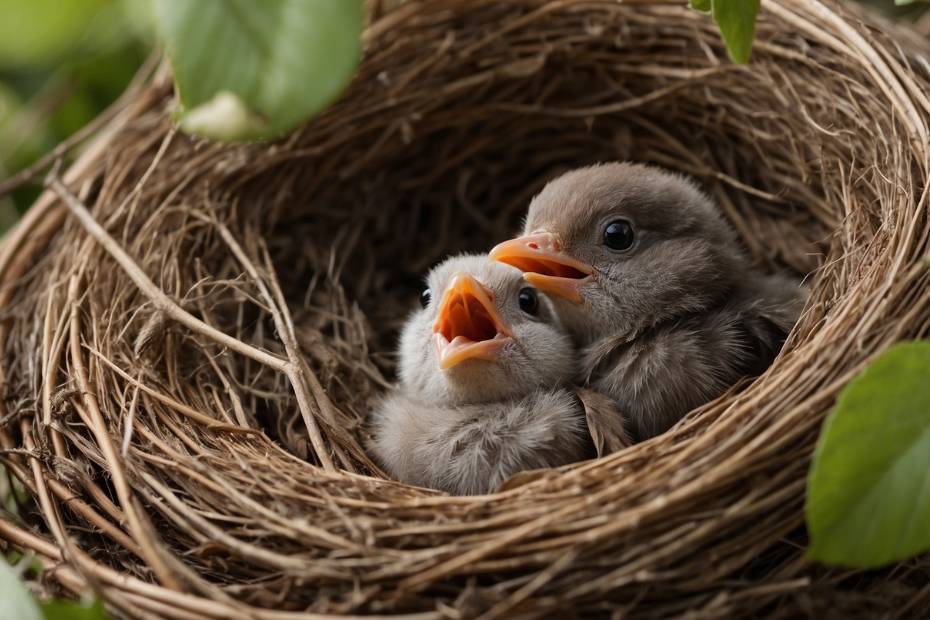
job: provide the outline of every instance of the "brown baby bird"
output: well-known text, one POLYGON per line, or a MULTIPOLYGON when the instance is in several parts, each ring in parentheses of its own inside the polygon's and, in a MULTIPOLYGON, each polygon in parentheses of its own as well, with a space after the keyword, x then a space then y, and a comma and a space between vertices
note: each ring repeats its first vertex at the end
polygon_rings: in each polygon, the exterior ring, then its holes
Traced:
POLYGON ((524 281, 520 271, 480 256, 453 256, 430 271, 422 308, 413 314, 403 327, 399 349, 399 385, 373 408, 373 452, 386 471, 402 482, 443 490, 455 494, 480 494, 490 492, 512 475, 523 470, 558 466, 590 457, 591 443, 580 402, 564 385, 571 379, 576 363, 572 340, 563 330, 550 300, 524 281))
POLYGON ((798 282, 783 276, 766 275, 752 268, 736 237, 715 206, 689 179, 655 168, 629 163, 608 163, 572 171, 550 182, 531 202, 522 237, 502 243, 492 250, 490 258, 521 268, 527 281, 554 298, 558 314, 581 350, 581 376, 576 379, 613 398, 638 440, 666 431, 688 411, 720 395, 741 377, 760 373, 773 361, 800 312, 806 295, 798 282))

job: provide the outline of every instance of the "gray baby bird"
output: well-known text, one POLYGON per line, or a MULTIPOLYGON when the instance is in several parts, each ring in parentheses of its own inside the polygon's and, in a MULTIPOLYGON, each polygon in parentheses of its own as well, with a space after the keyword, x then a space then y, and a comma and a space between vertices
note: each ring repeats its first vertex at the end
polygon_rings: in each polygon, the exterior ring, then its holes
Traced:
POLYGON ((572 339, 563 331, 551 301, 523 280, 521 271, 481 256, 452 257, 431 270, 421 309, 412 315, 403 328, 399 350, 399 386, 375 405, 372 416, 373 453, 387 471, 402 482, 446 491, 455 494, 480 494, 490 492, 512 475, 523 470, 557 466, 588 458, 591 444, 579 399, 564 387, 577 367, 572 339))
POLYGON ((624 163, 610 163, 571 171, 549 183, 531 203, 522 237, 504 242, 492 250, 490 258, 521 268, 527 281, 555 298, 557 312, 581 349, 581 376, 576 379, 615 399, 633 433, 641 440, 665 431, 690 410, 718 396, 741 377, 760 373, 773 361, 800 312, 806 296, 798 282, 782 276, 765 275, 752 268, 735 235, 712 202, 690 180, 653 167, 624 163))

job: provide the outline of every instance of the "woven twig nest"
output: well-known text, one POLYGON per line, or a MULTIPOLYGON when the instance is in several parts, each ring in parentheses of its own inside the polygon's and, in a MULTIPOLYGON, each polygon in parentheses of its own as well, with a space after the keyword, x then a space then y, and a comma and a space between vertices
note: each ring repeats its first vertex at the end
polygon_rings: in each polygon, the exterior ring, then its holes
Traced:
POLYGON ((930 71, 927 45, 915 36, 837 3, 808 0, 765 1, 751 65, 732 66, 709 19, 676 2, 434 0, 373 9, 360 76, 343 99, 300 132, 272 145, 226 147, 187 137, 171 129, 171 82, 160 74, 133 93, 69 171, 60 175, 1 248, 3 459, 31 496, 18 518, 0 518, 0 538, 43 559, 47 584, 75 593, 95 588, 114 612, 131 617, 287 618, 301 614, 414 614, 418 617, 660 616, 691 612, 702 618, 757 614, 928 612, 930 562, 923 560, 868 574, 821 570, 804 562, 803 498, 809 459, 822 421, 843 385, 874 355, 899 339, 926 335, 929 325, 927 195, 930 71), (691 414, 670 433, 600 460, 518 476, 490 497, 452 497, 386 480, 364 451, 368 402, 391 381, 396 330, 416 301, 422 272, 449 252, 486 249, 516 230, 531 195, 558 172, 595 160, 643 160, 692 175, 716 198, 760 265, 810 275, 811 300, 782 354, 765 374, 691 414))

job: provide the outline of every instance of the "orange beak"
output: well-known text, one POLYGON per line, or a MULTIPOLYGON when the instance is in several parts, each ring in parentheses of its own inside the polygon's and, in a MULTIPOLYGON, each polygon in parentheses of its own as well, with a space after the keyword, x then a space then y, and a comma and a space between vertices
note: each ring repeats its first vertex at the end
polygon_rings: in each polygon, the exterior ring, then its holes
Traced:
POLYGON ((467 273, 458 273, 452 279, 445 291, 433 329, 441 369, 448 369, 468 359, 496 361, 498 352, 510 339, 512 334, 501 318, 493 302, 493 293, 467 273))
POLYGON ((540 232, 510 240, 497 245, 490 253, 490 258, 516 267, 524 272, 524 279, 538 289, 555 296, 564 298, 576 304, 584 301, 578 287, 591 280, 593 271, 589 265, 568 256, 562 252, 560 240, 557 235, 547 232, 540 232))

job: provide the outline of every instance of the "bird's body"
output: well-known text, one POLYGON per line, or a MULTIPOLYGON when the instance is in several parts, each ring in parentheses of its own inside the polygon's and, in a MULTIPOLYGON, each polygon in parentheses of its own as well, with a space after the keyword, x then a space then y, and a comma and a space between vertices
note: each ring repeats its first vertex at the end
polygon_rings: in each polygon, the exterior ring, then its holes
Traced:
POLYGON ((521 398, 481 404, 452 406, 417 400, 399 392, 385 399, 376 411, 374 422, 376 441, 375 452, 396 479, 411 484, 467 495, 488 493, 517 472, 566 464, 583 459, 589 455, 584 439, 585 429, 577 398, 565 389, 535 390, 521 398))
POLYGON ((455 256, 435 268, 427 278, 432 297, 404 324, 399 351, 399 386, 375 405, 372 416, 373 452, 386 471, 402 482, 444 490, 456 494, 479 494, 491 491, 511 475, 527 469, 558 466, 590 457, 591 443, 585 425, 585 414, 579 400, 565 388, 578 365, 570 337, 564 332, 550 302, 523 281, 519 270, 489 261, 486 256, 455 256))
POLYGON ((770 364, 800 312, 805 294, 797 282, 781 276, 764 274, 751 267, 736 238, 714 205, 688 180, 654 168, 631 164, 607 164, 573 171, 551 182, 531 203, 523 237, 500 244, 491 254, 494 258, 523 269, 527 280, 555 297, 557 311, 581 351, 580 375, 576 379, 613 398, 639 440, 664 432, 691 409, 718 396, 744 376, 758 374, 770 364))
MULTIPOLYGON (((581 349, 581 374, 579 381, 615 399, 618 409, 630 416, 630 424, 639 438, 651 437, 667 430, 687 412, 717 397, 742 377, 759 375, 777 354, 800 309, 800 304, 774 296, 776 303, 772 304, 772 296, 760 299, 744 290, 737 296, 718 306, 666 321, 642 332, 633 338, 623 335, 601 337, 581 349)), ((771 284, 763 277, 762 284, 771 284)))

